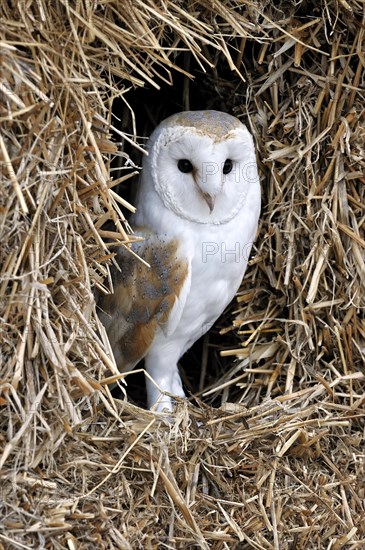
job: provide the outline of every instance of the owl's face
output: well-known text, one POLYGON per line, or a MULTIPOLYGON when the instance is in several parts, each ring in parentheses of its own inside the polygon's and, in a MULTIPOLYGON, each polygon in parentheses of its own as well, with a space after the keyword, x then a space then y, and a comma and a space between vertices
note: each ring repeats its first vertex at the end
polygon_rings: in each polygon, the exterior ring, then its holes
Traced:
POLYGON ((189 111, 176 114, 163 121, 151 135, 149 143, 149 155, 145 161, 141 186, 152 185, 166 208, 172 211, 181 218, 202 224, 222 224, 234 218, 242 210, 248 193, 252 187, 258 188, 259 184, 254 146, 252 138, 245 126, 236 118, 228 114, 216 111, 189 111))

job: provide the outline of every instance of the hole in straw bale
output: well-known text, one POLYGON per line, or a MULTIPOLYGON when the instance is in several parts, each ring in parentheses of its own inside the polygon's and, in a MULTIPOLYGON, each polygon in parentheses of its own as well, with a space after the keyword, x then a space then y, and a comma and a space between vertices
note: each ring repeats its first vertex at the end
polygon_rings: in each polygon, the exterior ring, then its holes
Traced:
MULTIPOLYGON (((184 110, 213 109, 231 113, 236 110, 243 122, 247 123, 244 104, 246 86, 238 76, 233 78, 226 59, 223 54, 219 54, 211 48, 207 48, 207 54, 214 59, 215 67, 213 71, 206 67, 205 73, 192 54, 186 53, 176 56, 176 63, 194 75, 193 80, 178 72, 173 72, 173 79, 170 85, 158 79, 159 91, 149 85, 126 96, 129 104, 134 113, 137 135, 141 137, 140 142, 145 143, 146 138, 161 121, 172 114, 184 110)), ((233 347, 239 341, 231 334, 220 336, 218 328, 212 328, 207 338, 202 338, 180 359, 181 371, 185 388, 188 394, 201 392, 206 387, 213 384, 232 364, 232 359, 219 357, 219 351, 224 347, 233 347), (201 375, 203 354, 205 362, 209 365, 204 377, 201 375)), ((146 400, 143 373, 136 373, 128 376, 128 387, 127 392, 132 401, 141 406, 145 406, 146 400)), ((133 123, 131 114, 125 107, 125 101, 116 99, 113 104, 113 111, 118 129, 128 134, 133 134, 133 123)), ((132 181, 120 185, 117 192, 133 204, 137 178, 132 181)), ((132 144, 124 143, 124 150, 135 165, 141 166, 142 154, 134 148, 132 144)), ((224 321, 220 320, 215 324, 221 328, 230 323, 229 313, 224 321)), ((116 158, 112 166, 118 176, 117 167, 120 159, 116 158)), ((121 391, 117 387, 112 393, 116 396, 121 396, 121 391)), ((219 405, 222 401, 219 397, 210 402, 219 405)), ((124 210, 125 216, 129 216, 128 210, 124 210)), ((139 366, 143 368, 143 360, 139 366)))

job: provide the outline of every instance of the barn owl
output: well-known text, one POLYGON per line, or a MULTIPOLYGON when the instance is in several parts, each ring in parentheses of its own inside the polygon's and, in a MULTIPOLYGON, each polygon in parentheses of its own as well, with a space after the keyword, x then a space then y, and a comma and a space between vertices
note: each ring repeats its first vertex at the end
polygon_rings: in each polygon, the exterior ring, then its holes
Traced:
POLYGON ((117 249, 116 260, 121 269, 112 271, 114 293, 103 297, 99 304, 101 320, 106 329, 118 368, 123 372, 131 369, 144 357, 146 370, 150 376, 146 379, 148 406, 160 410, 172 410, 174 403, 173 396, 185 397, 177 365, 181 356, 209 329, 233 298, 241 283, 257 228, 260 209, 260 188, 253 140, 248 130, 237 118, 222 112, 206 110, 176 113, 165 120, 153 131, 148 143, 148 155, 145 159, 136 200, 137 211, 130 224, 143 239, 132 244, 131 249, 147 263, 148 267, 122 246, 117 249))

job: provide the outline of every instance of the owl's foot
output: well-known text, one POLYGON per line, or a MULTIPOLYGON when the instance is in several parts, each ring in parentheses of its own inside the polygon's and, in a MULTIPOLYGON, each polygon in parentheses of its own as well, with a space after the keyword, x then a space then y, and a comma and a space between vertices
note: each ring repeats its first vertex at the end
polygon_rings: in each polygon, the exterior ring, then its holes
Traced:
POLYGON ((171 394, 174 396, 185 398, 186 397, 183 389, 181 379, 176 365, 167 372, 162 369, 157 368, 147 369, 150 376, 146 380, 148 407, 160 412, 164 410, 173 411, 176 401, 166 393, 171 394))
POLYGON ((172 412, 174 409, 176 404, 176 400, 174 398, 164 394, 160 394, 158 401, 151 406, 150 409, 157 412, 172 412))

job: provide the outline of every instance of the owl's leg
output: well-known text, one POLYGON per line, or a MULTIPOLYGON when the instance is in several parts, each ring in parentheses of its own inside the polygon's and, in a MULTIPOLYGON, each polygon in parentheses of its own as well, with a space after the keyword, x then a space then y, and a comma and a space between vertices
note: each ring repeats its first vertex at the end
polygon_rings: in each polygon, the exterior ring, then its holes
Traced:
POLYGON ((161 353, 161 349, 159 353, 150 351, 145 358, 145 368, 153 381, 146 377, 147 397, 148 407, 151 408, 155 405, 154 409, 160 411, 165 409, 172 410, 174 406, 173 398, 161 392, 166 392, 181 397, 185 397, 180 376, 178 370, 177 363, 178 357, 171 357, 171 354, 161 353))

